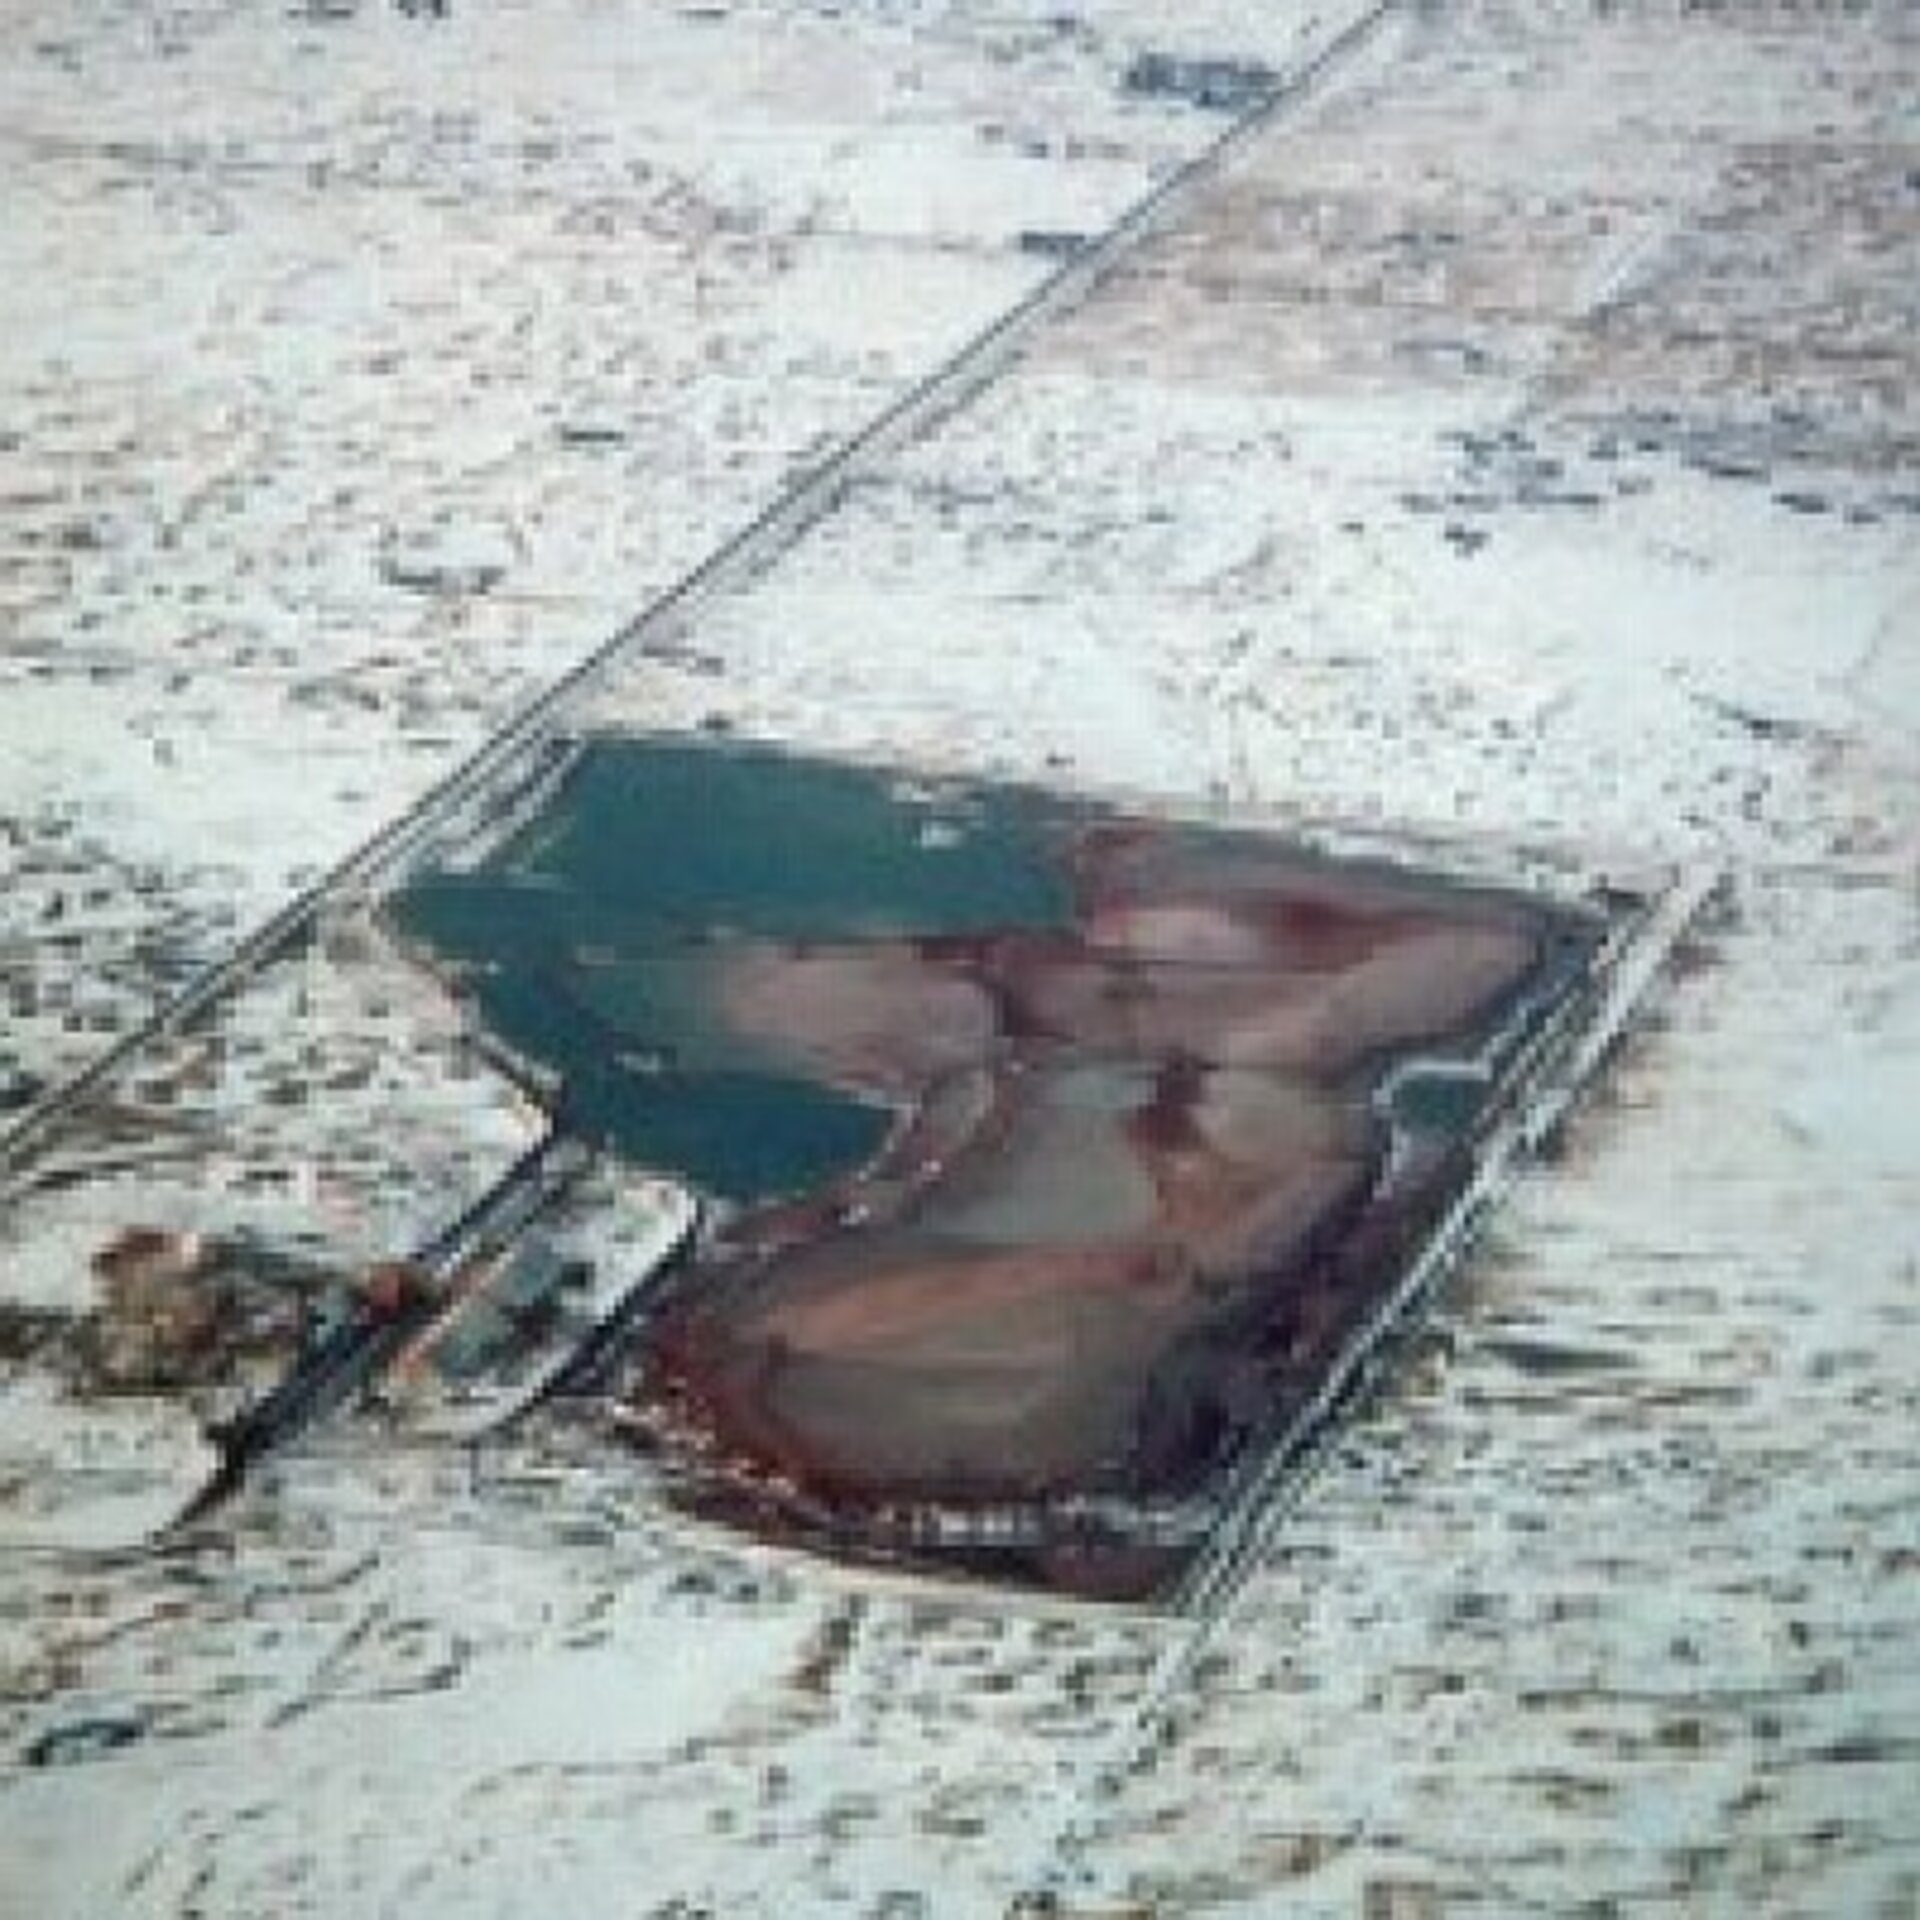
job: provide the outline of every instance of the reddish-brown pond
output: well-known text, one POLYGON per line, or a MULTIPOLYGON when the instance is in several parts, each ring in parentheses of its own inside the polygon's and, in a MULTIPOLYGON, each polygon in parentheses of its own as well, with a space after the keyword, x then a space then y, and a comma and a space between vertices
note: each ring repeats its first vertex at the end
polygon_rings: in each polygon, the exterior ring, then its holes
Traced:
MULTIPOLYGON (((1312 1393, 1465 1178, 1490 1076, 1526 1031, 1581 978, 1593 926, 1520 897, 1320 858, 1257 835, 1154 822, 1034 794, 912 787, 846 768, 825 773, 835 824, 781 796, 814 765, 762 751, 619 742, 630 805, 645 809, 650 752, 669 808, 710 787, 699 813, 752 842, 752 859, 724 858, 677 911, 649 911, 643 873, 624 918, 596 894, 588 949, 576 936, 539 951, 545 986, 598 1023, 600 1053, 616 1038, 645 1098, 572 1068, 569 1093, 633 1123, 627 1150, 705 1181, 732 1206, 648 1320, 624 1396, 704 1508, 855 1553, 974 1566, 1079 1592, 1137 1596, 1175 1574, 1234 1464, 1312 1393), (759 1087, 776 1090, 766 1127, 811 1142, 793 1088, 871 1122, 871 1132, 750 1179, 739 1151, 759 1087), (847 808, 891 810, 905 823, 886 856, 972 874, 964 912, 930 905, 890 867, 863 898, 854 868, 878 843, 848 839, 847 808), (785 886, 828 862, 834 906, 769 904, 763 874, 785 886), (990 884, 996 837, 1019 877, 1003 914, 990 884)), ((531 833, 493 865, 524 905, 553 882, 556 835, 531 833)), ((458 913, 444 898, 424 929, 445 948, 458 913)))

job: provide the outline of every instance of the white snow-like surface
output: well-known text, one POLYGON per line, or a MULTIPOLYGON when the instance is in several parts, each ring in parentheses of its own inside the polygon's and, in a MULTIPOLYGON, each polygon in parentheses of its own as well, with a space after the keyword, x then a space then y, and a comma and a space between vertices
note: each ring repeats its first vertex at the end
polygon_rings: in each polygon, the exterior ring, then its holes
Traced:
MULTIPOLYGON (((0 1381, 0 1551, 11 1557, 117 1552, 163 1528, 202 1485, 217 1463, 197 1418, 185 1407, 154 1397, 89 1403, 67 1395, 42 1371, 9 1368, 0 1381)), ((46 1622, 29 1617, 12 1625, 32 1645, 46 1622)))
MULTIPOLYGON (((386 820, 817 458, 1044 277, 1022 235, 1097 230, 1218 131, 1219 115, 1126 96, 1117 84, 1153 14, 1078 21, 1027 8, 676 7, 659 0, 470 6, 439 22, 383 5, 254 11, 201 0, 184 7, 123 6, 78 20, 57 3, 13 8, 0 73, 0 142, 9 175, 0 248, 0 983, 9 1011, 0 1070, 61 1073, 386 820)), ((1189 23, 1277 65, 1325 34, 1316 14, 1294 4, 1189 23)))
MULTIPOLYGON (((1045 1884, 1068 1915, 1905 1913, 1920 1907, 1920 1239, 1912 1116, 1920 1083, 1920 547, 1912 11, 1468 5, 1399 15, 966 409, 876 472, 764 578, 595 691, 582 717, 740 728, 942 768, 995 769, 1483 849, 1536 840, 1603 867, 1677 858, 1725 867, 1728 903, 1570 1128, 1563 1158, 1528 1173, 1389 1386, 1301 1488, 1219 1614, 1181 1622, 877 1581, 670 1520, 643 1468, 567 1420, 461 1459, 341 1428, 284 1460, 200 1553, 159 1564, 13 1555, 0 1562, 10 1689, 0 1705, 0 1890, 32 1914, 992 1915, 1045 1884), (98 1715, 138 1725, 131 1745, 37 1770, 30 1743, 98 1715)), ((1117 88, 1141 48, 1284 59, 1300 18, 1245 6, 976 7, 559 8, 523 60, 524 11, 456 5, 448 33, 368 7, 350 24, 295 29, 244 10, 36 12, 21 45, 67 37, 85 88, 52 55, 8 56, 9 112, 28 190, 9 200, 7 668, 0 690, 9 974, 39 1009, 10 1048, 44 1066, 85 1056, 167 971, 136 925, 204 955, 306 861, 323 860, 759 502, 777 477, 1033 281, 1011 235, 1086 223, 1217 123, 1117 88), (279 696, 341 742, 342 807, 267 748, 233 804, 286 868, 228 850, 198 783, 113 752, 116 725, 195 752, 279 696), (395 589, 383 563, 507 570, 487 593, 395 589), (153 327, 133 325, 122 289, 152 283, 153 327)), ((379 1102, 344 1109, 331 1146, 377 1241, 430 1214, 435 1164, 483 1178, 526 1115, 460 1055, 429 992, 378 1018, 358 996, 387 963, 341 942, 309 983, 333 1010, 290 1039, 284 981, 246 995, 213 1086, 162 1062, 264 1176, 326 1113, 260 1097, 382 1048, 438 1126, 354 1162, 379 1102)))

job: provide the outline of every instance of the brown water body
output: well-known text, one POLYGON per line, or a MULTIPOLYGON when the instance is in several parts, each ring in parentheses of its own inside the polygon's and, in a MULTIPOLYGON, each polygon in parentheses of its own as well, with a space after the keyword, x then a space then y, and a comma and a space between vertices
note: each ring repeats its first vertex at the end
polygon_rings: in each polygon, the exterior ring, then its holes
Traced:
POLYGON ((1129 1510, 1217 1493, 1233 1462, 1311 1394, 1406 1263, 1470 1166, 1471 1123, 1438 1132, 1401 1127, 1375 1096, 1402 1062, 1481 1056, 1574 985, 1589 929, 1532 903, 1369 868, 1345 868, 1257 838, 1090 817, 1062 843, 1074 911, 1066 928, 870 939, 732 942, 714 952, 710 999, 735 1037, 793 1072, 887 1104, 897 1117, 883 1151, 851 1175, 737 1215, 693 1263, 649 1328, 630 1398, 704 1509, 857 1554, 966 1565, 1083 1594, 1138 1598, 1167 1582, 1186 1553, 1126 1524, 1129 1510))

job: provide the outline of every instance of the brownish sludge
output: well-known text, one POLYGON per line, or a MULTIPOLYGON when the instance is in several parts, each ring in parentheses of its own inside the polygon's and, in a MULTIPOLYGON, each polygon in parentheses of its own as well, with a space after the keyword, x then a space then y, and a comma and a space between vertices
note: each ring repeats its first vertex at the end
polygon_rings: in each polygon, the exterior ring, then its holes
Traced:
POLYGON ((692 1471, 694 1498, 711 1509, 859 1552, 925 1558, 936 1532, 951 1543, 941 1555, 1078 1592, 1139 1595, 1164 1582, 1181 1555, 1117 1519, 1144 1503, 1204 1499, 1240 1448, 1311 1391, 1460 1178, 1460 1142, 1398 1136, 1373 1096, 1397 1061, 1471 1055, 1542 968, 1551 930, 1521 903, 1308 860, 1262 843, 1104 826, 1085 830, 1073 853, 1076 920, 1071 930, 807 944, 745 943, 721 956, 717 996, 733 1028, 803 1071, 895 1103, 901 1117, 880 1159, 832 1189, 738 1216, 689 1270, 649 1328, 635 1404, 692 1471))

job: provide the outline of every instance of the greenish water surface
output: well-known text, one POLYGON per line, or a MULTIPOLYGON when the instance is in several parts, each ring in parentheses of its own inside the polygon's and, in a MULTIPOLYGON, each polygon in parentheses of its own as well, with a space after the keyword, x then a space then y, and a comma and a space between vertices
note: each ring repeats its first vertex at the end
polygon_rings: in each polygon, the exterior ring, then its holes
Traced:
POLYGON ((514 837, 474 871, 427 871, 393 903, 397 923, 467 979, 487 1023, 512 1049, 560 1076, 562 1124, 643 1164, 743 1203, 801 1191, 857 1165, 879 1148, 891 1118, 886 1108, 782 1069, 724 1026, 714 1005, 715 963, 733 939, 810 941, 1065 927, 1073 919, 1062 806, 1020 789, 905 786, 895 776, 749 745, 607 737, 591 741, 558 789, 514 837))

